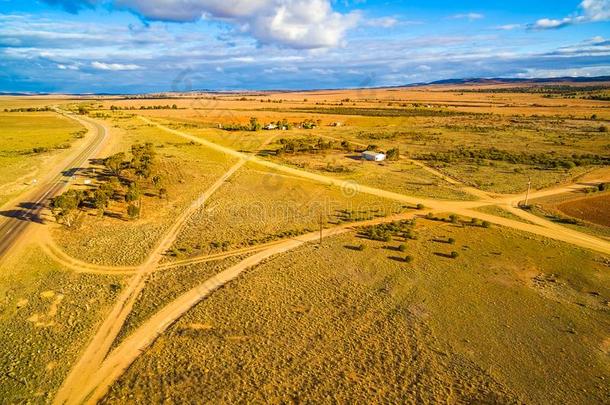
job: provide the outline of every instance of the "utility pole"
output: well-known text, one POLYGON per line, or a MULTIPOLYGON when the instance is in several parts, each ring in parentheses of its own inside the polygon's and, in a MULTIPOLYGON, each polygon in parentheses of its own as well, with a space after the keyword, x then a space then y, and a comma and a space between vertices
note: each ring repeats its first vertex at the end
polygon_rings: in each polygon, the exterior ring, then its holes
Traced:
POLYGON ((322 212, 320 212, 319 220, 320 228, 320 234, 319 245, 320 249, 322 247, 323 233, 323 219, 322 212))
POLYGON ((531 178, 530 176, 528 183, 528 187, 526 195, 525 203, 525 207, 527 207, 529 202, 529 196, 531 191, 531 187, 532 181, 531 183, 531 178))

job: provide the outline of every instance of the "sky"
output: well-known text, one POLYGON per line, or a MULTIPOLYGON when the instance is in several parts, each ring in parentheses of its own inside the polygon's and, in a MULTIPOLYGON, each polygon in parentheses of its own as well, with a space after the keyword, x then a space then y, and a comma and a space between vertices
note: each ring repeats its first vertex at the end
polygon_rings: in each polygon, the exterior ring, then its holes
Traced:
POLYGON ((495 77, 515 78, 610 75, 610 0, 463 0, 408 0, 402 1, 346 0, 0 0, 0 92, 117 93, 210 90, 284 90, 393 86, 454 78, 495 77))

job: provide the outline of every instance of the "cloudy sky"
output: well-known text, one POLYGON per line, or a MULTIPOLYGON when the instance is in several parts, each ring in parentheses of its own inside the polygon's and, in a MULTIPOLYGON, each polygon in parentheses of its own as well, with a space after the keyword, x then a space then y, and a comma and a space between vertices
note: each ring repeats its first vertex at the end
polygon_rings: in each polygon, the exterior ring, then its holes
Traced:
POLYGON ((483 77, 538 77, 610 75, 610 0, 407 0, 401 1, 345 0, 0 0, 0 91, 131 93, 160 91, 260 89, 305 89, 396 85, 452 78, 483 77))

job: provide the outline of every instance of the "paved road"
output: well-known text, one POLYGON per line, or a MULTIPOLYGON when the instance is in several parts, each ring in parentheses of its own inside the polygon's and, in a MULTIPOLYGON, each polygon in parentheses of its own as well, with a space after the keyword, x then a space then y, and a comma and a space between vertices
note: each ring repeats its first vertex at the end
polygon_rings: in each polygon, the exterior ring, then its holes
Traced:
POLYGON ((90 143, 57 174, 44 183, 38 186, 35 190, 24 197, 23 201, 13 208, 4 216, 0 217, 0 262, 4 259, 15 244, 33 222, 40 221, 40 215, 46 204, 49 199, 61 193, 70 182, 72 177, 77 171, 98 149, 106 137, 106 128, 96 122, 80 117, 70 117, 76 120, 86 122, 90 124, 95 128, 96 132, 90 143))

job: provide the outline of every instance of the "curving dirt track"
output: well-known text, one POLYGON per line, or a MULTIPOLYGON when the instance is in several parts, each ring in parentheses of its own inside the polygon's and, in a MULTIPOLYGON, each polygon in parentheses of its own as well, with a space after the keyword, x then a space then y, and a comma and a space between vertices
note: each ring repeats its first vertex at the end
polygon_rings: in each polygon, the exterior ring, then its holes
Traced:
MULTIPOLYGON (((241 160, 187 210, 179 218, 144 265, 140 268, 91 342, 64 382, 54 402, 74 404, 93 403, 102 398, 109 387, 140 354, 147 347, 177 319, 212 292, 262 261, 318 239, 321 234, 313 233, 271 244, 249 258, 217 275, 173 301, 154 315, 107 356, 109 350, 144 285, 147 275, 156 269, 173 267, 174 264, 159 265, 162 255, 175 239, 182 225, 193 211, 198 207, 236 171, 249 160, 266 167, 301 178, 339 187, 345 186, 346 182, 321 175, 287 167, 227 148, 188 134, 165 127, 140 116, 143 121, 169 132, 204 145, 241 160)), ((424 203, 429 211, 417 211, 418 215, 427 212, 450 212, 469 217, 474 217, 507 227, 562 241, 610 255, 610 242, 569 229, 537 217, 513 207, 526 196, 520 195, 493 197, 481 194, 485 199, 478 201, 442 201, 418 198, 365 186, 361 186, 358 191, 411 204, 424 203), (525 223, 478 212, 471 209, 487 205, 497 205, 533 222, 525 223)), ((323 238, 347 232, 356 227, 409 218, 416 215, 412 213, 326 229, 323 238)), ((568 186, 550 190, 546 190, 532 194, 532 198, 564 192, 581 186, 568 186)), ((194 263, 205 258, 189 259, 194 263)))

